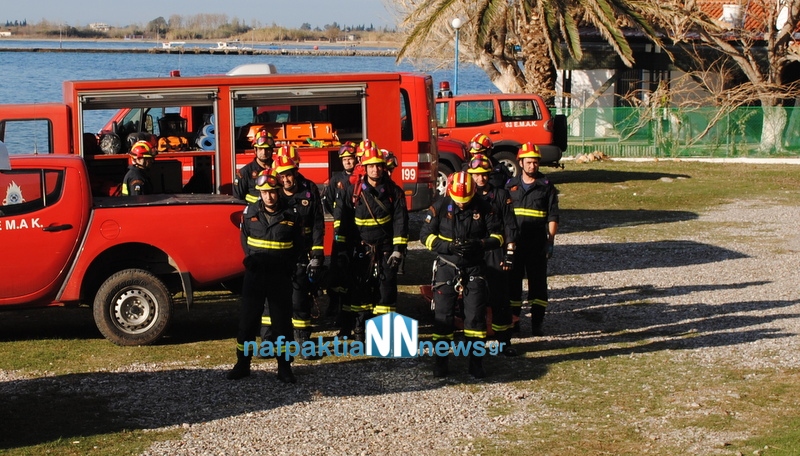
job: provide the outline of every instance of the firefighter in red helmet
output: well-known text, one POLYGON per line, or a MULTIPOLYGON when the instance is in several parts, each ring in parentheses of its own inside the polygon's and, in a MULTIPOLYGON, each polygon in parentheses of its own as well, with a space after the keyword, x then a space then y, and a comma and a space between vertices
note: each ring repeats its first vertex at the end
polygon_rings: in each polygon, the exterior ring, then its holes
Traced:
POLYGON ((341 328, 343 333, 349 333, 351 324, 356 340, 365 340, 365 320, 373 315, 379 315, 395 311, 397 298, 397 270, 405 254, 408 240, 408 215, 403 190, 388 177, 383 153, 370 141, 364 140, 359 147, 364 174, 336 202, 334 213, 334 236, 340 256, 347 255, 348 244, 353 246, 353 268, 358 296, 354 296, 346 319, 348 327, 341 328), (349 240, 350 233, 358 233, 354 241, 349 240))
POLYGON ((131 163, 123 180, 121 191, 122 195, 126 196, 131 195, 141 195, 153 193, 153 186, 149 174, 149 170, 153 163, 156 152, 148 141, 138 141, 132 145, 130 153, 131 163))
MULTIPOLYGON (((434 344, 439 341, 453 341, 455 309, 459 294, 463 295, 464 335, 466 340, 473 343, 469 361, 469 373, 476 378, 483 378, 485 374, 480 351, 475 349, 474 342, 485 341, 487 335, 486 320, 486 309, 488 301, 488 290, 486 281, 484 256, 486 251, 499 248, 504 244, 503 228, 502 223, 489 202, 482 198, 475 198, 476 184, 467 172, 462 171, 452 175, 447 185, 447 193, 430 208, 420 231, 420 239, 428 249, 438 254, 434 266, 433 288, 434 320, 433 336, 434 344)), ((449 373, 447 355, 436 353, 433 374, 437 377, 444 377, 449 373)))

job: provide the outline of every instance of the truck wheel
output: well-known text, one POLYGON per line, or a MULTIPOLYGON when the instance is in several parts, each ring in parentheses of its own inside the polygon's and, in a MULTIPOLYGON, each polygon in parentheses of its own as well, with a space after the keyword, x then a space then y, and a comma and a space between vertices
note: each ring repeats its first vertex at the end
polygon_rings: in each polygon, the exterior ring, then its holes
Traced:
POLYGON ((94 300, 93 311, 95 323, 102 334, 113 343, 123 346, 146 345, 151 344, 162 336, 170 323, 173 312, 173 303, 172 296, 163 282, 157 277, 149 272, 139 269, 127 269, 114 274, 101 285, 94 300))
POLYGON ((447 164, 440 162, 438 165, 438 172, 436 184, 436 191, 439 196, 444 196, 446 191, 447 180, 449 176, 453 173, 453 169, 447 164))
POLYGON ((498 152, 493 157, 497 162, 503 166, 508 169, 509 173, 512 177, 517 177, 520 173, 520 168, 517 160, 516 155, 510 152, 498 152))

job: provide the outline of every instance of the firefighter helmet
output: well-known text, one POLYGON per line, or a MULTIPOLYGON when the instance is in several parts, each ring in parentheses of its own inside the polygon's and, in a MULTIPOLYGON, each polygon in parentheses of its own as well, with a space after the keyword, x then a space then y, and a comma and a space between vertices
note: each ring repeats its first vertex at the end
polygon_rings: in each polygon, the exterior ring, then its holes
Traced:
POLYGON ((356 153, 355 146, 351 141, 347 141, 341 146, 338 152, 338 158, 349 157, 354 157, 356 153))
POLYGON ((153 149, 149 142, 143 140, 135 142, 131 147, 130 155, 134 158, 138 159, 147 158, 154 158, 156 154, 153 149))
POLYGON ((267 168, 259 173, 256 179, 255 184, 255 188, 260 191, 264 191, 275 190, 281 187, 280 183, 274 173, 271 169, 267 168))
POLYGON ((492 169, 491 163, 486 155, 482 154, 475 154, 469 162, 467 172, 471 174, 477 174, 490 173, 492 169))
POLYGON ((370 147, 365 149, 364 148, 361 158, 361 164, 365 166, 372 164, 387 164, 381 151, 374 147, 370 147))
POLYGON ((490 138, 486 135, 481 133, 477 133, 470 141, 470 154, 478 154, 476 153, 488 154, 493 147, 493 143, 490 138))
POLYGON ((274 139, 271 134, 264 129, 260 129, 253 141, 253 146, 256 148, 273 149, 275 145, 274 139))
POLYGON ((296 169, 297 165, 295 161, 290 157, 286 155, 277 155, 273 164, 274 168, 273 169, 276 174, 279 174, 289 170, 296 169))
POLYGON ((298 151, 296 147, 288 145, 284 145, 277 149, 276 154, 275 161, 277 161, 277 157, 286 156, 290 158, 295 164, 299 164, 301 160, 298 151))
POLYGON ((398 161, 396 156, 392 152, 385 149, 379 149, 382 154, 388 170, 394 170, 398 165, 398 161))
POLYGON ((530 142, 526 142, 518 149, 517 159, 521 160, 525 158, 541 158, 541 154, 538 146, 535 145, 530 142))
POLYGON ((470 202, 476 191, 476 184, 466 171, 462 171, 452 175, 450 180, 447 185, 447 193, 455 203, 466 204, 470 202))
POLYGON ((378 150, 377 146, 375 142, 368 139, 364 139, 364 140, 360 142, 356 149, 356 155, 359 159, 363 156, 366 150, 372 148, 378 150))

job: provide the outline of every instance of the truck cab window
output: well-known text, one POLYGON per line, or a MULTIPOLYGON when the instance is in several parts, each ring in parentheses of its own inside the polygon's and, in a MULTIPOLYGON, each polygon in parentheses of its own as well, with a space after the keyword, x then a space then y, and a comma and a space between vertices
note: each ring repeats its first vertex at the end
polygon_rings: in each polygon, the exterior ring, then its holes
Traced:
POLYGON ((53 153, 52 129, 52 125, 50 121, 45 119, 33 119, 29 120, 9 120, 0 122, 0 140, 6 144, 10 154, 26 154, 30 153, 47 154, 53 153))
POLYGON ((0 193, 2 197, 0 204, 0 217, 15 216, 30 213, 56 203, 61 197, 63 181, 63 171, 55 170, 27 169, 23 170, 6 170, 0 171, 0 193))

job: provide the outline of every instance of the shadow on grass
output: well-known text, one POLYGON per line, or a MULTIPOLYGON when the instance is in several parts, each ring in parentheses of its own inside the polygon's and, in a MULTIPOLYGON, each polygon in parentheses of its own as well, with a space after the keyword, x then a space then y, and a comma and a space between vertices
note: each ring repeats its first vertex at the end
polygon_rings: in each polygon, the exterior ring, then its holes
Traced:
POLYGON ((571 183, 618 183, 634 181, 653 181, 665 178, 673 179, 684 178, 692 178, 689 175, 683 174, 656 172, 622 171, 603 169, 593 169, 571 170, 567 170, 555 172, 550 172, 544 171, 550 180, 557 185, 571 183))
POLYGON ((722 261, 748 258, 743 253, 709 244, 685 240, 664 240, 660 241, 560 245, 556 244, 553 257, 548 264, 549 275, 578 275, 613 271, 676 267, 714 263, 722 261))
POLYGON ((563 234, 568 233, 597 231, 602 229, 681 222, 695 220, 700 217, 697 213, 689 211, 667 210, 593 210, 571 209, 561 209, 560 216, 559 233, 563 234))

